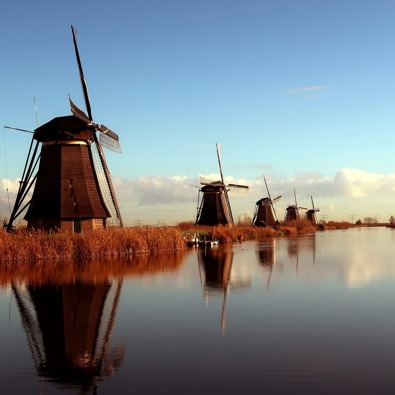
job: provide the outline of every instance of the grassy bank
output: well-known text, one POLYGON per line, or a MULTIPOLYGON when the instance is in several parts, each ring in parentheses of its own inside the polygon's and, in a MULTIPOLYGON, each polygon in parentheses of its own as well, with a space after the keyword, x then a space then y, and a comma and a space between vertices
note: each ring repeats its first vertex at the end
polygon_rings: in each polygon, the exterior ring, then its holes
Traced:
POLYGON ((0 263, 20 261, 39 261, 53 259, 70 259, 92 257, 105 257, 128 256, 139 254, 154 253, 166 251, 177 251, 186 247, 180 230, 175 227, 133 227, 117 228, 116 227, 71 235, 60 233, 48 233, 39 231, 29 232, 24 229, 19 229, 13 234, 0 231, 0 263))
POLYGON ((283 223, 281 227, 275 229, 271 227, 256 227, 249 225, 236 225, 232 227, 224 226, 217 226, 213 227, 205 226, 196 226, 191 223, 182 223, 178 225, 182 232, 187 233, 197 233, 203 237, 218 239, 220 243, 233 242, 271 237, 292 236, 296 236, 302 234, 313 233, 317 231, 340 229, 345 229, 357 226, 347 222, 329 222, 326 224, 321 224, 316 226, 312 225, 310 221, 303 219, 283 223))
POLYGON ((177 226, 151 227, 147 226, 118 228, 116 227, 71 235, 60 233, 48 233, 40 231, 29 232, 21 227, 11 234, 0 230, 0 265, 5 265, 15 262, 43 262, 49 260, 64 260, 88 258, 99 258, 126 256, 135 256, 141 254, 151 254, 168 251, 178 251, 186 248, 186 244, 183 238, 184 233, 198 233, 202 237, 217 239, 221 243, 235 242, 272 237, 293 236, 300 234, 312 233, 321 230, 344 229, 355 226, 346 222, 333 222, 315 227, 307 220, 298 220, 285 223, 279 229, 256 227, 250 225, 222 226, 209 227, 205 226, 195 226, 190 223, 182 223, 177 226))

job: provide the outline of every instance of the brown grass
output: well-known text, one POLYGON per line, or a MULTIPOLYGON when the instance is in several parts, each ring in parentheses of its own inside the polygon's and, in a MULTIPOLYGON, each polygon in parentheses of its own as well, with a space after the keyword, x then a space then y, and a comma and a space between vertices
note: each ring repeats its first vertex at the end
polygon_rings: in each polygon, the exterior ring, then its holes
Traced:
POLYGON ((17 262, 34 262, 37 266, 48 260, 63 260, 93 258, 101 258, 125 256, 134 256, 140 254, 150 254, 167 251, 179 251, 186 247, 182 234, 189 233, 198 233, 202 237, 217 239, 220 243, 237 242, 256 239, 286 236, 294 236, 298 234, 312 233, 318 230, 345 229, 357 226, 347 222, 329 222, 323 225, 314 226, 307 220, 299 220, 286 223, 279 229, 269 227, 254 227, 250 225, 220 226, 211 227, 207 226, 196 226, 192 223, 183 223, 173 227, 151 227, 147 226, 119 228, 115 227, 70 235, 59 233, 50 233, 39 231, 30 232, 23 228, 19 228, 13 235, 0 230, 0 263, 1 267, 17 262))
POLYGON ((115 227, 70 235, 59 233, 50 233, 39 231, 29 232, 24 229, 18 230, 12 234, 0 231, 0 263, 20 261, 39 261, 53 259, 67 259, 93 257, 103 257, 126 256, 147 253, 157 253, 163 251, 177 251, 186 247, 182 237, 182 232, 175 227, 145 227, 115 228, 115 227))
POLYGON ((270 227, 256 227, 249 225, 238 224, 232 227, 226 226, 216 226, 212 227, 208 226, 196 226, 190 222, 183 222, 178 225, 179 229, 185 233, 198 233, 202 236, 210 238, 218 239, 220 243, 233 242, 271 237, 294 236, 301 234, 313 233, 319 231, 337 229, 345 229, 357 226, 346 221, 338 222, 331 221, 326 224, 320 224, 316 226, 312 225, 310 221, 306 219, 300 219, 292 221, 285 222, 277 229, 270 227))

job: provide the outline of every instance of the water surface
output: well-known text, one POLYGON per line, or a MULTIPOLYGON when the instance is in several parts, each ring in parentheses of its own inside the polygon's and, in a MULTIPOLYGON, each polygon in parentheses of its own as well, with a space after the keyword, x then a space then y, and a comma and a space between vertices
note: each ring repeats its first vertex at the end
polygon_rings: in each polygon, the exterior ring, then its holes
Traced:
POLYGON ((1 328, 0 385, 2 393, 39 394, 165 394, 169 393, 210 394, 266 393, 271 394, 393 394, 395 386, 395 262, 395 230, 383 228, 328 231, 300 237, 238 243, 211 249, 198 248, 179 254, 135 258, 129 261, 83 262, 72 268, 43 267, 16 275, 6 271, 0 273, 0 312, 1 328))

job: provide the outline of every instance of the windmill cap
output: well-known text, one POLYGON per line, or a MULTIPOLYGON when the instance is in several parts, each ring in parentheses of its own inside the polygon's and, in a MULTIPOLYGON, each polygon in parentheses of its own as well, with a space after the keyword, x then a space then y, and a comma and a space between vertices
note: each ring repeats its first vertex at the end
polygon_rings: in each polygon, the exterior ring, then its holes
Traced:
POLYGON ((86 130, 88 126, 86 122, 85 122, 73 115, 67 116, 57 117, 39 127, 35 129, 34 137, 37 141, 41 142, 55 140, 59 140, 70 139, 70 134, 74 135, 80 132, 81 128, 86 130), (65 131, 69 134, 64 134, 65 131))

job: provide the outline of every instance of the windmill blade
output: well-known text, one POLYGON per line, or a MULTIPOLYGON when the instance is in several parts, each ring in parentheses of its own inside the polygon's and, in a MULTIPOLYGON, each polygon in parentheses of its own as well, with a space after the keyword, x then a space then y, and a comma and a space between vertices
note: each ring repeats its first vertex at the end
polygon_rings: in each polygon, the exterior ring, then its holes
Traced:
POLYGON ((313 210, 316 212, 319 212, 321 210, 318 208, 313 210))
POLYGON ((122 151, 118 140, 114 139, 105 133, 103 133, 101 132, 99 136, 99 141, 102 146, 110 150, 118 153, 122 153, 122 151))
POLYGON ((294 194, 295 206, 297 210, 298 208, 296 196, 296 192, 294 187, 294 194))
POLYGON ((91 121, 93 120, 92 115, 89 97, 88 94, 88 90, 86 82, 84 76, 81 62, 78 49, 76 37, 77 32, 75 28, 71 26, 72 33, 74 46, 79 72, 82 89, 85 103, 89 119, 91 121))
MULTIPOLYGON (((106 187, 109 193, 109 200, 114 209, 115 215, 117 221, 122 228, 123 224, 121 215, 115 193, 109 171, 101 144, 97 137, 96 133, 92 133, 97 150, 97 154, 100 164, 100 166, 103 171, 106 187)), ((93 122, 92 113, 88 93, 88 91, 83 72, 76 39, 76 29, 71 25, 74 46, 79 72, 84 99, 88 116, 74 105, 75 115, 81 119, 88 122, 88 125, 92 125, 96 129, 98 129, 98 125, 93 122), (77 113, 76 109, 80 110, 77 113)), ((94 152, 92 144, 91 149, 94 152)), ((72 104, 71 99, 69 104, 72 104)))
POLYGON ((263 175, 263 176, 267 191, 270 203, 271 204, 274 215, 275 215, 276 221, 278 221, 278 219, 275 208, 273 203, 274 203, 275 200, 278 200, 282 197, 280 196, 276 197, 273 201, 271 198, 270 192, 266 181, 265 175, 263 175))
POLYGON ((313 199, 312 195, 311 197, 312 207, 315 212, 314 202, 313 199))
POLYGON ((270 193, 266 180, 265 175, 263 175, 264 180, 268 195, 269 199, 272 200, 270 194, 270 193))
POLYGON ((219 167, 221 178, 222 183, 224 184, 224 179, 222 169, 222 167, 220 153, 220 146, 217 142, 216 145, 217 155, 218 159, 219 167))
POLYGON ((97 127, 100 132, 107 135, 111 138, 117 141, 119 141, 119 136, 114 132, 108 128, 104 125, 102 124, 98 124, 97 127))
POLYGON ((12 130, 20 131, 24 132, 34 134, 34 131, 27 130, 19 128, 17 128, 3 125, 5 126, 2 127, 12 130))
POLYGON ((219 180, 214 180, 204 177, 201 176, 200 179, 200 183, 203 185, 220 185, 223 183, 219 180))
POLYGON ((69 95, 69 99, 71 111, 73 114, 74 115, 81 120, 89 124, 91 123, 91 121, 85 113, 75 105, 69 95))
POLYGON ((119 142, 119 136, 104 125, 98 125, 98 129, 100 130, 100 134, 99 139, 100 143, 106 148, 112 150, 112 151, 121 153, 122 151, 119 142))
POLYGON ((249 189, 249 186, 238 184, 234 184, 230 183, 232 184, 228 184, 228 187, 237 188, 249 189))
MULTIPOLYGON (((232 212, 229 199, 227 188, 224 188, 224 194, 227 206, 227 208, 230 218, 231 223, 232 227, 234 225, 234 221, 232 212)), ((220 172, 221 179, 222 185, 225 185, 224 180, 222 169, 221 159, 220 152, 220 146, 217 142, 216 145, 216 147, 218 160, 220 172)))
POLYGON ((303 207, 297 207, 298 211, 299 209, 304 210, 309 210, 307 208, 303 207))
POLYGON ((282 196, 280 196, 282 195, 278 196, 272 200, 270 201, 273 203, 280 200, 282 196))

